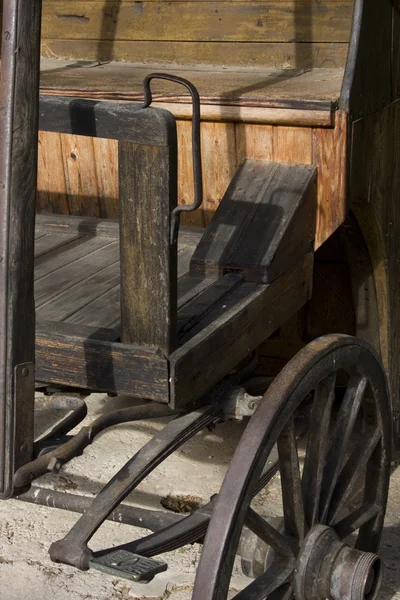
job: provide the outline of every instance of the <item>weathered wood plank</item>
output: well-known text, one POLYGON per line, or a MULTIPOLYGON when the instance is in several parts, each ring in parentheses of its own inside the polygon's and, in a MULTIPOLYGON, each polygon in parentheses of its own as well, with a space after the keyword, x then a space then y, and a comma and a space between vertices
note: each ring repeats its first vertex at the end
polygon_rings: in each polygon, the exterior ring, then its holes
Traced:
POLYGON ((306 0, 298 0, 295 5, 289 1, 275 0, 268 2, 268 12, 263 1, 248 1, 222 2, 218 1, 172 2, 142 2, 139 7, 136 2, 107 2, 54 0, 44 3, 42 38, 74 39, 151 40, 199 41, 318 42, 348 42, 352 15, 352 0, 310 2, 306 0))
POLYGON ((301 256, 312 251, 315 234, 315 216, 317 200, 316 169, 312 166, 289 164, 283 164, 258 160, 245 160, 239 168, 192 258, 190 271, 192 275, 220 275, 232 271, 240 273, 246 281, 271 282, 299 261, 301 256))
MULTIPOLYGON (((202 104, 291 109, 322 110, 331 111, 339 98, 343 79, 343 70, 329 67, 304 71, 303 69, 251 68, 246 69, 233 67, 224 69, 216 67, 206 68, 191 68, 179 66, 173 68, 174 73, 188 79, 198 88, 202 104)), ((159 64, 131 63, 112 62, 112 63, 90 65, 68 61, 46 60, 42 66, 41 85, 46 94, 50 93, 63 95, 69 92, 71 96, 98 99, 110 99, 141 102, 143 98, 143 88, 142 83, 145 76, 154 71, 167 73, 172 69, 159 64)), ((167 81, 155 81, 153 87, 153 100, 158 101, 191 103, 190 93, 167 81)))
POLYGON ((66 323, 81 324, 85 326, 109 328, 116 319, 116 315, 120 315, 120 285, 119 282, 111 288, 103 292, 100 290, 94 299, 86 304, 75 312, 69 315, 65 320, 66 323))
POLYGON ((157 347, 168 356, 176 344, 177 280, 177 242, 171 243, 171 214, 177 200, 177 165, 176 144, 166 148, 121 142, 119 146, 119 177, 120 237, 121 273, 121 307, 122 341, 136 344, 157 347))
POLYGON ((100 268, 97 272, 89 277, 86 277, 79 282, 69 286, 64 292, 60 292, 54 297, 49 298, 51 291, 43 298, 36 302, 36 314, 37 318, 44 319, 51 321, 63 321, 80 309, 88 304, 118 284, 120 277, 118 261, 104 268, 100 268))
MULTIPOLYGON (((107 245, 101 237, 88 238, 83 237, 70 243, 66 246, 63 246, 60 251, 54 252, 50 255, 35 257, 35 282, 37 282, 45 276, 56 271, 61 268, 72 264, 76 261, 83 258, 88 258, 89 265, 94 258, 90 254, 102 249, 107 245)), ((61 282, 66 274, 64 273, 61 276, 61 282)), ((35 283, 36 291, 37 291, 37 283, 35 283)))
POLYGON ((312 131, 310 128, 290 127, 274 127, 273 132, 273 160, 277 162, 291 163, 312 164, 312 131))
POLYGON ((7 498, 13 493, 13 471, 32 459, 33 443, 34 382, 33 377, 35 322, 33 290, 34 227, 37 180, 37 158, 38 136, 37 132, 41 4, 40 0, 11 0, 3 4, 3 30, 2 42, 0 135, 1 143, 0 170, 0 291, 0 498, 7 498))
POLYGON ((185 304, 178 312, 178 339, 184 336, 213 310, 224 298, 233 293, 235 289, 241 285, 242 281, 241 275, 229 274, 217 279, 202 292, 198 294, 195 298, 185 304))
POLYGON ((250 352, 258 346, 304 304, 309 297, 312 278, 312 256, 308 256, 305 261, 269 285, 245 283, 233 294, 225 300, 220 310, 211 313, 194 330, 193 336, 170 356, 171 375, 171 405, 180 406, 197 399, 203 395, 242 360, 250 352))
POLYGON ((235 125, 232 123, 203 123, 201 130, 203 173, 203 207, 205 224, 209 223, 227 188, 235 173, 237 167, 235 141, 235 125))
POLYGON ((41 95, 39 110, 39 129, 52 132, 118 140, 127 140, 137 143, 163 147, 169 144, 175 128, 175 121, 171 114, 160 109, 156 110, 151 108, 143 109, 136 105, 93 101, 41 95))
POLYGON ((348 43, 330 43, 304 42, 300 44, 293 43, 227 42, 211 42, 196 44, 191 42, 157 41, 91 40, 84 39, 76 40, 65 40, 42 38, 42 56, 49 58, 100 61, 109 61, 109 60, 134 62, 139 56, 142 63, 170 65, 170 68, 183 63, 187 66, 197 67, 201 65, 213 67, 218 64, 230 67, 272 67, 280 69, 307 69, 328 67, 334 69, 344 69, 347 57, 348 43))
POLYGON ((347 171, 348 157, 347 148, 348 116, 339 110, 336 114, 335 129, 314 129, 313 134, 313 162, 318 169, 318 200, 315 248, 320 247, 344 221, 349 209, 349 199, 347 193, 347 171))
POLYGON ((105 247, 103 246, 96 251, 92 252, 87 256, 85 253, 85 245, 81 247, 83 254, 73 262, 54 270, 54 266, 51 259, 43 270, 49 272, 39 278, 36 270, 35 287, 35 294, 36 310, 39 312, 42 306, 65 293, 68 295, 73 293, 74 286, 96 274, 107 267, 117 263, 119 254, 118 242, 114 242, 105 247))
POLYGON ((70 324, 72 335, 66 334, 66 324, 60 324, 59 328, 57 323, 43 323, 39 320, 36 330, 36 380, 56 383, 69 386, 146 398, 167 403, 169 399, 168 380, 168 367, 167 360, 151 349, 96 339, 96 332, 85 338, 85 328, 80 336, 76 334, 75 325, 70 324))
POLYGON ((81 236, 77 233, 72 233, 70 234, 46 234, 42 237, 38 238, 35 237, 35 259, 46 254, 55 250, 60 249, 72 242, 79 241, 81 236))
POLYGON ((39 210, 51 213, 69 214, 70 210, 66 187, 67 184, 61 142, 61 137, 59 133, 39 132, 38 161, 38 178, 37 182, 38 192, 37 204, 39 210))

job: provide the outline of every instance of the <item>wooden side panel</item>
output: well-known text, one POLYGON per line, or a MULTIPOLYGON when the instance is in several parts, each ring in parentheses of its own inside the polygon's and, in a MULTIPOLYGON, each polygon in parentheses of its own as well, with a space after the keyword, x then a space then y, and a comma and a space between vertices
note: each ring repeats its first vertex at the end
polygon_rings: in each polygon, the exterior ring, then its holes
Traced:
POLYGON ((346 63, 348 43, 325 43, 309 42, 299 43, 267 42, 262 44, 262 52, 258 42, 239 43, 235 42, 209 42, 200 44, 191 42, 155 41, 95 40, 87 39, 74 40, 62 39, 42 39, 42 56, 48 58, 89 60, 90 61, 133 61, 140 57, 141 63, 150 64, 176 65, 184 62, 185 66, 214 66, 218 64, 230 67, 269 67, 281 69, 344 68, 346 63))
POLYGON ((44 10, 42 35, 44 39, 93 39, 178 41, 216 41, 289 42, 294 40, 298 42, 348 42, 352 15, 352 0, 322 0, 311 2, 307 0, 292 1, 273 0, 269 2, 267 11, 264 1, 258 0, 229 2, 212 0, 207 2, 201 0, 170 2, 155 1, 138 3, 130 1, 79 1, 51 0, 44 2, 44 10))
MULTIPOLYGON (((210 122, 202 123, 201 128, 204 198, 203 207, 197 211, 184 216, 183 224, 201 226, 209 223, 239 165, 244 158, 306 164, 314 163, 318 168, 318 195, 316 247, 320 246, 343 221, 347 212, 345 163, 346 154, 347 119, 345 114, 338 112, 336 116, 335 128, 288 127, 241 123, 210 122)), ((65 138, 70 141, 60 141, 60 134, 41 133, 38 208, 39 212, 59 212, 63 214, 88 214, 100 217, 118 218, 118 189, 117 174, 118 160, 116 144, 113 140, 93 140, 94 146, 75 136, 71 147, 71 136, 65 138), (92 181, 85 182, 90 173, 92 181), (71 152, 76 155, 75 159, 71 158, 71 152), (96 166, 85 167, 90 163, 96 166)), ((193 186, 191 144, 191 123, 187 121, 177 121, 178 145, 178 202, 186 204, 193 202, 193 186)))
POLYGON ((398 100, 382 111, 355 123, 353 133, 351 192, 353 207, 367 243, 373 267, 378 304, 381 354, 388 372, 396 432, 399 436, 400 412, 400 312, 398 306, 400 291, 399 260, 400 252, 400 205, 399 201, 400 179, 400 101, 398 100))
POLYGON ((271 0, 266 8, 263 0, 210 0, 174 0, 170 2, 163 0, 135 2, 130 0, 44 0, 44 14, 42 36, 42 54, 49 57, 103 60, 138 61, 157 64, 214 65, 255 67, 268 66, 284 69, 290 68, 307 69, 313 67, 344 67, 351 24, 353 0, 271 0))
POLYGON ((319 175, 318 190, 319 195, 318 202, 316 248, 320 246, 335 230, 345 220, 348 209, 348 201, 346 197, 347 173, 347 154, 346 150, 347 138, 347 114, 337 111, 335 129, 316 129, 313 133, 313 163, 317 166, 319 175))

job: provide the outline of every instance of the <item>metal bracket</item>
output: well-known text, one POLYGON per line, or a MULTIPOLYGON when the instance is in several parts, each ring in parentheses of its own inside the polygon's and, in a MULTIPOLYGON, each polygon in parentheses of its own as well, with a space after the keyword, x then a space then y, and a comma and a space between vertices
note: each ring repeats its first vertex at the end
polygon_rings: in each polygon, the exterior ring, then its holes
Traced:
POLYGON ((126 550, 115 550, 108 553, 90 560, 90 566, 103 572, 116 576, 123 577, 138 582, 147 583, 153 579, 156 574, 166 571, 168 567, 167 563, 135 554, 126 550))
POLYGON ((15 411, 14 432, 15 439, 14 440, 14 470, 32 460, 33 448, 33 415, 30 410, 26 410, 26 399, 33 393, 35 382, 35 367, 33 362, 27 362, 15 366, 14 371, 14 378, 13 395, 15 411))

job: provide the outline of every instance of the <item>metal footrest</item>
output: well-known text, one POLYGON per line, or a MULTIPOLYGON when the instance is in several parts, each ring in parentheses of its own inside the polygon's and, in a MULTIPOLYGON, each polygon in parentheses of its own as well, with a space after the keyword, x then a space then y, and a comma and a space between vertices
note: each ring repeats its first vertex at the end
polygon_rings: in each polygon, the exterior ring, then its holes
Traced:
POLYGON ((152 580, 156 574, 166 571, 168 567, 167 563, 162 562, 133 553, 126 550, 115 550, 103 555, 95 557, 89 561, 90 567, 112 575, 122 577, 133 581, 146 583, 152 580))

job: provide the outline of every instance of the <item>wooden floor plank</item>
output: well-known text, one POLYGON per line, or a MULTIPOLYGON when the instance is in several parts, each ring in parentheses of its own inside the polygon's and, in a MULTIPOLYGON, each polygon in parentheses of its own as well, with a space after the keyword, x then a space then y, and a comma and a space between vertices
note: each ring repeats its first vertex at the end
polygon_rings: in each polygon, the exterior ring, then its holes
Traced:
POLYGON ((72 241, 78 240, 81 236, 77 233, 65 233, 61 234, 47 234, 35 240, 35 258, 42 256, 56 249, 60 248, 64 246, 72 241))
POLYGON ((119 281, 115 286, 97 297, 93 300, 65 319, 66 323, 82 324, 86 326, 101 327, 110 328, 116 321, 116 315, 120 315, 120 286, 119 281))
POLYGON ((117 284, 120 278, 119 263, 115 262, 105 267, 98 268, 94 274, 81 280, 73 285, 68 285, 66 290, 46 302, 36 309, 37 317, 51 321, 63 321, 80 309, 85 306, 117 284))
POLYGON ((73 287, 104 268, 114 263, 119 273, 119 264, 117 263, 119 255, 119 247, 117 241, 106 246, 89 255, 67 265, 43 277, 35 283, 35 301, 37 310, 46 303, 48 303, 66 291, 72 292, 73 287))
POLYGON ((35 259, 35 282, 65 266, 80 260, 88 258, 94 253, 112 244, 114 242, 98 237, 92 238, 81 238, 72 242, 60 249, 62 251, 53 252, 48 255, 44 255, 35 259))

